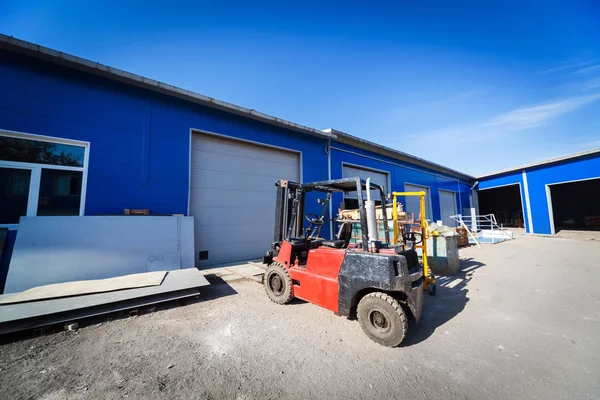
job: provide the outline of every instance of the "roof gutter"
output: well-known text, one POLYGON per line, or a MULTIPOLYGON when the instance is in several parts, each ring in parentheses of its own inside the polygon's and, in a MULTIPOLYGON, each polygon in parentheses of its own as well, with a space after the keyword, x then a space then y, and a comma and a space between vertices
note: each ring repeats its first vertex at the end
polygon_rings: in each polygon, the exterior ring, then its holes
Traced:
POLYGON ((51 49, 5 35, 0 33, 0 48, 44 60, 50 62, 107 78, 185 100, 230 113, 316 137, 334 139, 336 135, 278 118, 250 109, 242 107, 170 85, 134 74, 102 64, 51 49))

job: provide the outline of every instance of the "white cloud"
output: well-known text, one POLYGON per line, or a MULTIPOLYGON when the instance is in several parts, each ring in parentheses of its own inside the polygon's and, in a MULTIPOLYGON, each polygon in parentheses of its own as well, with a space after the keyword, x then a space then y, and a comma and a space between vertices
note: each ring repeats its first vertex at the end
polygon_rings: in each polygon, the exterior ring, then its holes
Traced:
POLYGON ((586 150, 600 148, 600 140, 593 139, 593 140, 574 143, 570 147, 574 149, 581 150, 581 151, 586 150))
POLYGON ((571 70, 582 67, 586 67, 597 62, 599 60, 571 60, 559 64, 556 66, 538 73, 543 74, 551 74, 564 71, 571 70))
POLYGON ((574 71, 574 74, 588 74, 596 72, 600 72, 600 64, 595 64, 597 65, 594 65, 579 69, 576 71, 574 71))
POLYGON ((574 110, 586 104, 600 99, 600 93, 588 96, 574 97, 555 102, 520 108, 498 116, 487 122, 480 125, 482 128, 491 127, 503 127, 507 130, 513 131, 534 128, 542 125, 549 120, 574 110))
POLYGON ((486 121, 477 123, 434 130, 418 134, 409 135, 410 138, 419 138, 424 140, 441 141, 448 139, 453 143, 461 143, 488 140, 494 138, 504 137, 516 132, 543 126, 553 119, 573 111, 589 103, 600 100, 600 93, 586 96, 572 97, 550 103, 546 103, 523 107, 496 116, 486 121))
POLYGON ((584 91, 593 90, 599 88, 600 88, 600 77, 592 79, 591 79, 585 82, 584 81, 583 89, 584 91))
POLYGON ((553 68, 541 72, 540 74, 562 73, 565 83, 559 87, 572 91, 588 91, 600 88, 600 60, 596 59, 592 59, 588 60, 573 60, 564 62, 553 68))
POLYGON ((438 99, 417 103, 413 103, 395 108, 393 111, 394 114, 397 114, 409 112, 413 112, 416 110, 436 107, 440 107, 445 105, 471 99, 483 95, 485 92, 482 90, 467 90, 469 91, 460 92, 449 96, 444 98, 436 98, 438 99))

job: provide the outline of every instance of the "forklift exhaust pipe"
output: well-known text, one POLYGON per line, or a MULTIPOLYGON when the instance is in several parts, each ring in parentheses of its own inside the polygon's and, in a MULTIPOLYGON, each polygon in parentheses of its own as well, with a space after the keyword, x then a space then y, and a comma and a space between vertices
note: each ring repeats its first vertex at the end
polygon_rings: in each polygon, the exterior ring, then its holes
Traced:
POLYGON ((368 236, 369 244, 368 248, 374 248, 374 242, 379 241, 378 233, 376 211, 375 205, 375 201, 371 200, 370 185, 371 178, 367 178, 366 182, 367 190, 367 200, 365 201, 365 205, 367 224, 368 236))

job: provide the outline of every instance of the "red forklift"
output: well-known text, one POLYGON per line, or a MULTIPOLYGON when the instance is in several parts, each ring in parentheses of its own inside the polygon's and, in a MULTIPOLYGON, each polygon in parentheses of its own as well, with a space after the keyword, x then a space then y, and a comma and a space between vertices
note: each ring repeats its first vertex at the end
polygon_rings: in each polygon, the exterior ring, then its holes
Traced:
POLYGON ((295 297, 316 304, 348 318, 357 317, 363 331, 370 339, 384 346, 394 347, 400 344, 406 336, 409 318, 418 323, 423 305, 423 269, 414 248, 404 246, 409 240, 394 246, 390 239, 386 212, 382 209, 383 238, 379 238, 375 201, 370 199, 370 191, 377 191, 385 202, 386 196, 381 186, 356 177, 301 184, 283 180, 276 183, 277 193, 274 240, 263 261, 268 266, 264 278, 265 289, 270 299, 277 304, 287 304, 295 297), (338 227, 335 239, 330 240, 320 237, 332 194, 356 192, 360 219, 354 225, 360 225, 359 239, 352 239, 353 223, 336 220, 338 227), (321 214, 304 213, 307 194, 322 206, 321 214), (362 199, 365 192, 368 199, 362 199))

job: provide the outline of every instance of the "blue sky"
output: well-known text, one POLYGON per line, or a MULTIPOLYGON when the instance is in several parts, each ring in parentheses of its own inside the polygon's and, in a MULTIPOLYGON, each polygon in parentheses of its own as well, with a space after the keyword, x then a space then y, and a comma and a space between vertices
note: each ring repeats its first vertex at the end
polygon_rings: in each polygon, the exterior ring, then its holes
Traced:
POLYGON ((105 1, 87 5, 80 1, 0 1, 0 32, 319 129, 334 128, 476 175, 600 146, 600 0, 497 1, 301 1, 243 2, 229 1, 161 2, 105 1))

